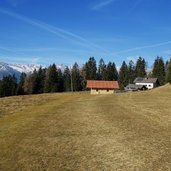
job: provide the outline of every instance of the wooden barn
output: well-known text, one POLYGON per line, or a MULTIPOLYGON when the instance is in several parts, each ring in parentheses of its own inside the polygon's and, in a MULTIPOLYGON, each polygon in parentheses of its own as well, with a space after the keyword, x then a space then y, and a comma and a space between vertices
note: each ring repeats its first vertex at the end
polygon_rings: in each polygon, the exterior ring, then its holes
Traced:
POLYGON ((119 89, 119 85, 117 81, 105 81, 91 80, 87 80, 87 89, 90 89, 91 90, 91 94, 113 94, 115 90, 119 89))

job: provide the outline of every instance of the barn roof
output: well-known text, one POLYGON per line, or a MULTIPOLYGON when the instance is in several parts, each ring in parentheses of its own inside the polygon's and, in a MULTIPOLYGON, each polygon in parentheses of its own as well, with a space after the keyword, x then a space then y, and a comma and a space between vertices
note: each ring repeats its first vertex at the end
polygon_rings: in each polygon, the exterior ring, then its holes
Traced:
POLYGON ((119 89, 119 86, 117 81, 103 81, 91 80, 87 80, 87 88, 102 89, 119 89))

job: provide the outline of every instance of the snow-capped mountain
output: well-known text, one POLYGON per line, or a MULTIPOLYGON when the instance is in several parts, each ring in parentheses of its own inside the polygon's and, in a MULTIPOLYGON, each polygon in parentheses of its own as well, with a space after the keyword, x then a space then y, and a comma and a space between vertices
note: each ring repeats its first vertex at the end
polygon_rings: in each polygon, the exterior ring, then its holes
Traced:
MULTIPOLYGON (((0 80, 5 76, 12 75, 16 75, 14 76, 18 79, 16 80, 19 80, 19 78, 22 72, 27 73, 25 74, 29 74, 33 73, 34 70, 38 70, 40 67, 40 65, 26 64, 9 64, 2 62, 0 62, 0 80)), ((56 67, 62 71, 63 73, 64 71, 66 67, 66 66, 62 64, 60 65, 56 64, 56 67)), ((41 67, 44 68, 46 67, 41 67)))
POLYGON ((16 64, 12 64, 9 66, 15 70, 19 71, 21 74, 23 72, 27 74, 30 73, 31 73, 35 70, 38 70, 40 67, 40 65, 27 64, 27 65, 16 64))
POLYGON ((58 65, 60 64, 56 64, 57 69, 60 69, 63 73, 64 71, 65 70, 67 66, 62 64, 58 65))
POLYGON ((0 78, 1 80, 4 76, 13 75, 15 74, 16 78, 19 79, 21 73, 23 72, 27 74, 31 74, 36 68, 37 71, 40 67, 40 65, 30 65, 24 64, 26 65, 18 64, 9 64, 1 62, 0 63, 0 78))

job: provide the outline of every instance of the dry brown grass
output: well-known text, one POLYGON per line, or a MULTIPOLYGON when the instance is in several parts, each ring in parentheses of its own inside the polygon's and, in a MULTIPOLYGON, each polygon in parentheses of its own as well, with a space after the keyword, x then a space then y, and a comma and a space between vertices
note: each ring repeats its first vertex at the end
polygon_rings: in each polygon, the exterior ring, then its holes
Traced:
POLYGON ((168 85, 164 87, 150 91, 144 92, 107 95, 94 96, 84 93, 78 93, 50 94, 31 96, 5 98, 0 100, 0 170, 6 171, 13 170, 39 171, 44 170, 50 171, 57 170, 106 170, 141 171, 170 171, 171 169, 171 112, 171 86, 168 85))

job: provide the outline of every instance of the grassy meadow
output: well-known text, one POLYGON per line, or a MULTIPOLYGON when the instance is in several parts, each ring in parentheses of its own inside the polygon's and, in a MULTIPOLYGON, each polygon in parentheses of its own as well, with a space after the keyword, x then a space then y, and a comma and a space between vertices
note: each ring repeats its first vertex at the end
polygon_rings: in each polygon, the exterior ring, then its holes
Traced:
POLYGON ((0 98, 0 170, 5 171, 19 170, 30 171, 63 171, 68 170, 79 171, 92 171, 96 170, 115 171, 171 171, 171 85, 167 85, 150 91, 107 95, 91 95, 88 93, 62 93, 12 97, 0 98))

